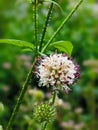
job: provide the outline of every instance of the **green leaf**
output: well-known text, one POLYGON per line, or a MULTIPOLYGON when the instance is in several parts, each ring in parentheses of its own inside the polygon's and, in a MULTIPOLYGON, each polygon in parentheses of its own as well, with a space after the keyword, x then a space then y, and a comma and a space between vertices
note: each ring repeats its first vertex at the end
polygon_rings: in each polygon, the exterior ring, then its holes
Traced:
POLYGON ((34 1, 32 0, 26 0, 28 3, 32 3, 34 1))
POLYGON ((22 52, 32 52, 32 49, 28 48, 24 49, 22 49, 22 52))
POLYGON ((12 45, 16 46, 21 47, 29 48, 33 50, 35 49, 33 44, 29 42, 25 41, 18 40, 12 39, 0 39, 0 43, 3 43, 12 45))
POLYGON ((56 41, 58 42, 51 43, 48 47, 48 48, 52 48, 53 47, 57 49, 62 52, 65 52, 66 54, 71 55, 73 48, 73 46, 71 42, 69 41, 56 41))

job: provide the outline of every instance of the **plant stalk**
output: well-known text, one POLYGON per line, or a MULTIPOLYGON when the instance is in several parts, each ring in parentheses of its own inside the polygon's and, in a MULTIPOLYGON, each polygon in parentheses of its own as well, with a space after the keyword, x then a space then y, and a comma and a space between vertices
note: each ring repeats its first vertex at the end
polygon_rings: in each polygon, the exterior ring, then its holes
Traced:
POLYGON ((7 126, 6 130, 11 130, 14 123, 14 121, 15 119, 20 106, 23 100, 23 98, 25 94, 28 87, 28 84, 31 78, 33 67, 34 69, 34 65, 36 61, 36 59, 35 59, 31 68, 31 69, 28 74, 24 84, 21 91, 16 104, 13 111, 7 126))
POLYGON ((37 45, 38 47, 37 42, 37 0, 34 0, 34 26, 35 30, 34 28, 35 34, 35 41, 36 51, 37 53, 37 45))
POLYGON ((40 44, 39 51, 41 51, 43 42, 44 42, 44 39, 47 28, 51 14, 53 8, 53 4, 52 2, 49 8, 49 9, 45 23, 42 33, 40 44))
POLYGON ((77 4, 75 6, 71 11, 69 14, 60 25, 56 31, 53 35, 49 40, 45 46, 43 48, 41 52, 43 53, 47 48, 54 38, 64 25, 72 16, 74 13, 78 8, 83 1, 84 0, 79 0, 77 4))
POLYGON ((54 105, 56 97, 56 92, 55 90, 53 94, 52 103, 50 104, 54 105))
POLYGON ((41 129, 41 130, 45 130, 47 126, 47 122, 46 121, 44 125, 41 129))

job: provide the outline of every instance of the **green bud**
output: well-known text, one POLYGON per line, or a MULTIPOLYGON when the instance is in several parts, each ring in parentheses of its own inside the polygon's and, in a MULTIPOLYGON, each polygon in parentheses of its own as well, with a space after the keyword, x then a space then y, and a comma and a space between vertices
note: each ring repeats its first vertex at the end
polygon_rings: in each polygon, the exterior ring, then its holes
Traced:
POLYGON ((41 123, 46 122, 48 123, 54 120, 55 118, 55 110, 54 106, 50 105, 48 102, 44 102, 46 103, 43 103, 39 105, 36 106, 35 111, 35 116, 37 120, 41 123))
POLYGON ((35 91, 34 95, 34 99, 37 101, 41 101, 44 97, 44 93, 41 91, 35 91))
POLYGON ((0 101, 0 115, 4 110, 4 106, 0 101))

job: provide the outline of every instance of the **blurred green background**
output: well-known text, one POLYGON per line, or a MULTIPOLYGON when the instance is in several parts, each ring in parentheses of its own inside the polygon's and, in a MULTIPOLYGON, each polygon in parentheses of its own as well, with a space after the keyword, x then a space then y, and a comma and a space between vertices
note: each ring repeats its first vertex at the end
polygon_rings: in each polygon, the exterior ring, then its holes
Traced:
MULTIPOLYGON (((54 41, 61 40, 68 40, 72 42, 74 47, 73 53, 72 55, 75 59, 81 66, 81 76, 77 84, 75 84, 73 88, 73 93, 67 97, 63 92, 59 94, 56 100, 57 110, 56 120, 48 126, 48 130, 97 130, 98 126, 98 4, 97 0, 88 0, 83 3, 67 24, 66 24, 55 38, 54 41)), ((21 52, 19 48, 4 44, 0 44, 0 102, 4 105, 4 109, 0 114, 0 124, 5 128, 7 124, 18 96, 19 92, 28 72, 32 64, 33 54, 21 52)), ((33 9, 32 5, 26 2, 26 0, 9 0, 11 1, 4 0, 0 0, 0 38, 7 38, 24 40, 34 42, 34 32, 33 13, 33 9)), ((40 102, 45 99, 51 98, 51 94, 47 92, 42 92, 41 90, 33 89, 32 83, 31 83, 21 106, 14 125, 14 130, 40 130, 39 124, 33 118, 33 107, 36 102, 40 102)), ((52 13, 45 40, 46 42, 51 37, 65 17, 67 15, 78 0, 57 0, 63 10, 63 14, 57 6, 54 6, 53 13, 52 13)), ((40 40, 42 30, 49 5, 46 1, 44 4, 40 4, 38 10, 38 40, 40 40)))

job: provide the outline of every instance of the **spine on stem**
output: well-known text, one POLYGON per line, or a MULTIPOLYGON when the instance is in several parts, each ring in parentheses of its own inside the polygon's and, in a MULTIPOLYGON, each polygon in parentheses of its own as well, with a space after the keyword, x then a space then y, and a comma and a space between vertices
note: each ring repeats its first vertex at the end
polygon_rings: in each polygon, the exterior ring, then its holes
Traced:
POLYGON ((37 0, 34 0, 34 33, 35 39, 34 37, 35 41, 36 51, 37 54, 38 45, 37 36, 38 29, 37 22, 37 0))
POLYGON ((41 51, 43 42, 44 42, 44 39, 47 28, 50 18, 52 11, 53 7, 53 3, 52 2, 49 8, 49 9, 45 23, 42 33, 40 44, 39 51, 41 51))

